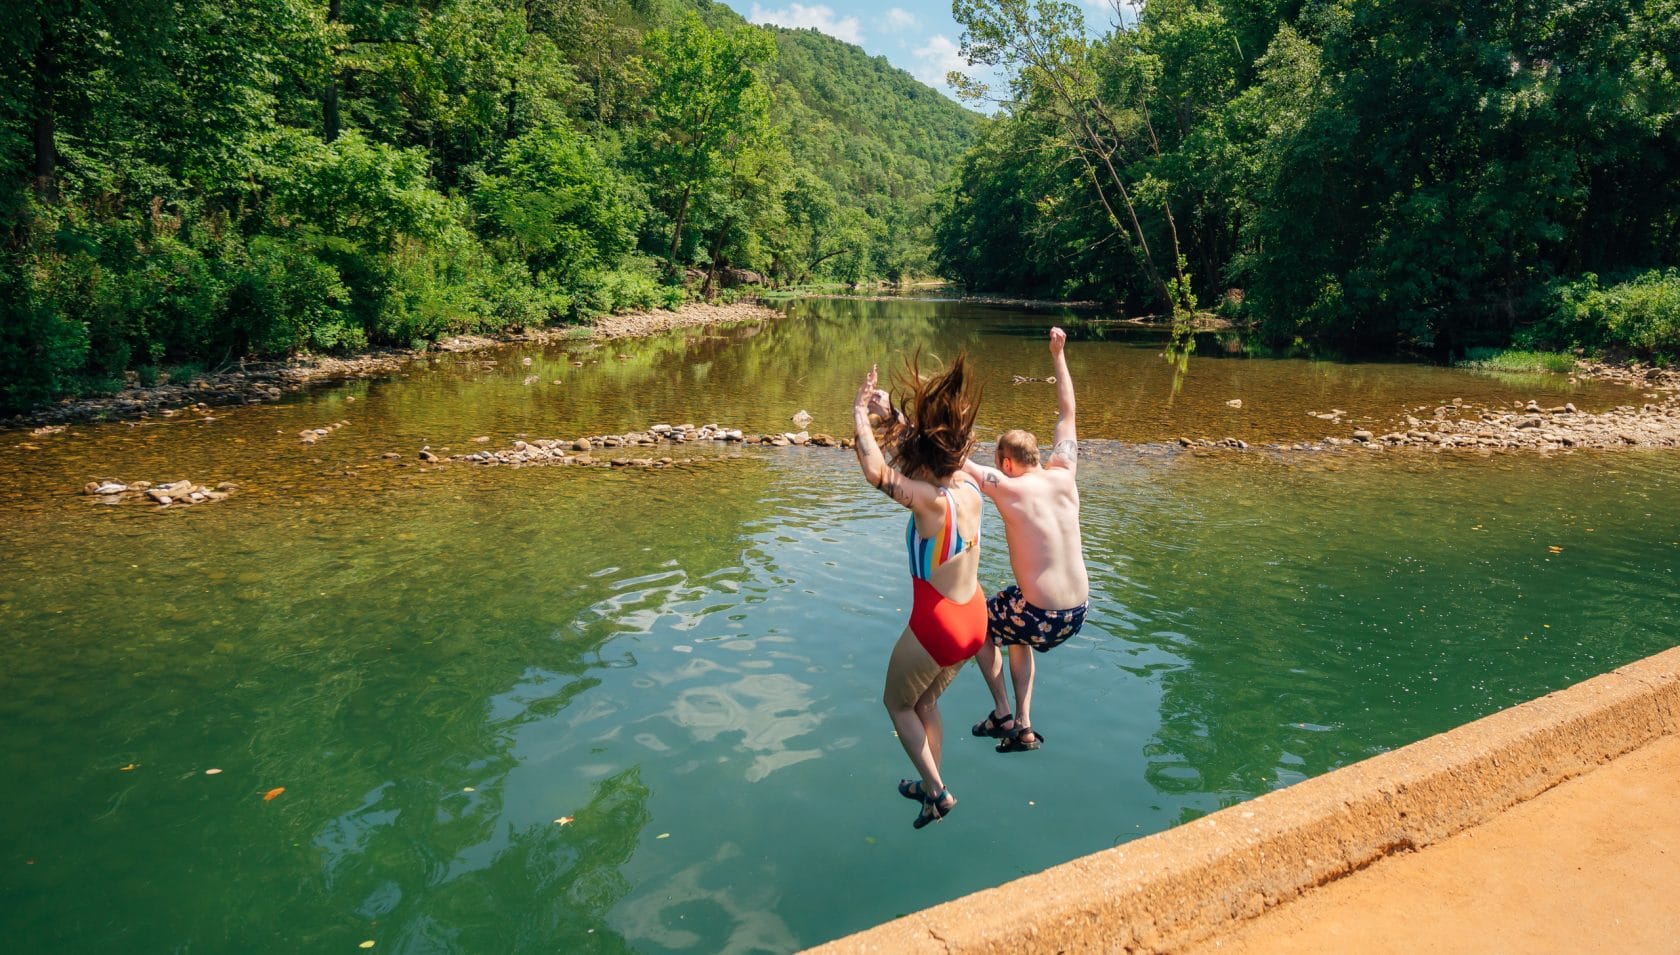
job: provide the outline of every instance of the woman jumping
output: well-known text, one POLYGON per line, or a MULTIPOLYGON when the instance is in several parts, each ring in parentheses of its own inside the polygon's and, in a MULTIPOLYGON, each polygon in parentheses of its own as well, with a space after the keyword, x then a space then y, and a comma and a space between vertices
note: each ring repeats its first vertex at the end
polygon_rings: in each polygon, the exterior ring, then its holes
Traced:
POLYGON ((900 781, 899 794, 923 804, 913 826, 918 829, 947 815, 956 805, 939 772, 944 727, 936 702, 962 665, 982 647, 987 633, 987 605, 977 577, 982 504, 979 488, 961 469, 972 447, 978 396, 966 372, 966 357, 960 354, 943 373, 923 379, 912 361, 910 395, 902 410, 893 407, 886 392, 877 390, 877 373, 873 366, 855 396, 854 417, 857 455, 865 480, 911 511, 906 539, 913 590, 912 613, 892 652, 888 665, 883 701, 919 778, 900 781), (891 466, 885 459, 869 415, 884 419, 882 439, 893 454, 891 466))

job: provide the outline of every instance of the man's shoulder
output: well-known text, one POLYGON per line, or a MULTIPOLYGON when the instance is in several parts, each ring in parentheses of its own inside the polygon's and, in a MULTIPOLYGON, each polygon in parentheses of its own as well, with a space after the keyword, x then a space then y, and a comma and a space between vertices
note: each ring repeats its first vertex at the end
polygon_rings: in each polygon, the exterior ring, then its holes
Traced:
POLYGON ((1073 472, 1061 467, 1053 468, 1041 467, 1028 474, 1014 480, 1012 489, 1017 496, 1039 496, 1056 494, 1062 491, 1074 481, 1073 472))

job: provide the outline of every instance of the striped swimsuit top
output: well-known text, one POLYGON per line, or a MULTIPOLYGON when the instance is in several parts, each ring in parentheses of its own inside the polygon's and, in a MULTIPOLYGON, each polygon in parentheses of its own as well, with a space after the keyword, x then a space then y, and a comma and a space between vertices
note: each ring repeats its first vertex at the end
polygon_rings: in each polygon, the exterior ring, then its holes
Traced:
MULTIPOLYGON (((963 540, 955 525, 956 504, 950 488, 941 488, 946 500, 946 514, 940 530, 935 537, 922 537, 917 530, 915 515, 911 515, 908 524, 906 541, 912 579, 929 580, 933 570, 956 557, 971 547, 979 546, 979 533, 972 542, 963 540)), ((979 494, 979 486, 970 480, 966 482, 979 494)))

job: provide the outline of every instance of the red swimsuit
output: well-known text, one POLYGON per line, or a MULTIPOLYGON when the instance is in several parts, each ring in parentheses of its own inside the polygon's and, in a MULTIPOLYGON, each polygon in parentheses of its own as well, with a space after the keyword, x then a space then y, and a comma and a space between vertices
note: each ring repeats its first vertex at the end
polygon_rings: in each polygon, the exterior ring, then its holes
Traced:
POLYGON ((951 666, 966 660, 978 652, 986 638, 988 620, 984 592, 978 586, 969 601, 958 603, 941 594, 929 580, 932 570, 980 542, 978 533, 972 543, 963 541, 955 525, 956 502, 949 488, 942 488, 946 498, 946 513, 940 532, 934 538, 922 538, 917 531, 914 513, 910 518, 907 536, 913 592, 910 628, 920 644, 941 667, 951 666))

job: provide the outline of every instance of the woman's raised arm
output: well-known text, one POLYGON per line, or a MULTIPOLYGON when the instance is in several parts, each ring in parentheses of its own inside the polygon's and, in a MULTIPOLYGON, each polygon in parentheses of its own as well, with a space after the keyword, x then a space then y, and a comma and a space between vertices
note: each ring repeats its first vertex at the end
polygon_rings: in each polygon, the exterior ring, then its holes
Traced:
POLYGON ((854 400, 854 448, 865 479, 899 504, 912 509, 933 507, 938 499, 938 490, 932 484, 908 478, 888 464, 876 438, 869 417, 871 404, 877 392, 878 372, 873 365, 858 390, 854 400))

